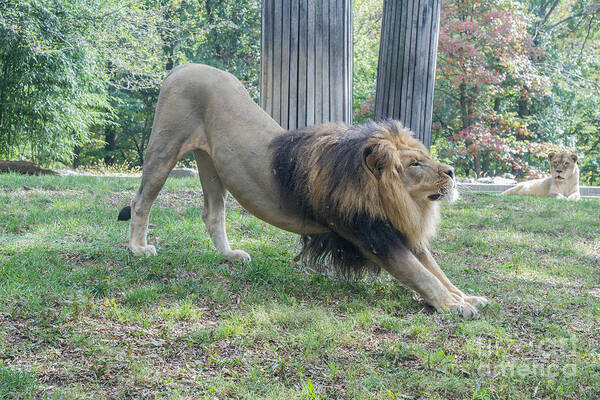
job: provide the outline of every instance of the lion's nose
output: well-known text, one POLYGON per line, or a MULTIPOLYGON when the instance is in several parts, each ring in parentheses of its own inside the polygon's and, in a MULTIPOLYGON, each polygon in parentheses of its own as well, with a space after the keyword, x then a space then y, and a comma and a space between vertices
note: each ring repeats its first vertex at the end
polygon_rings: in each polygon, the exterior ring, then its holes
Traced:
POLYGON ((562 170, 558 170, 555 172, 559 173, 562 173, 562 170))
POLYGON ((451 166, 449 169, 444 172, 453 179, 454 179, 454 170, 451 166))

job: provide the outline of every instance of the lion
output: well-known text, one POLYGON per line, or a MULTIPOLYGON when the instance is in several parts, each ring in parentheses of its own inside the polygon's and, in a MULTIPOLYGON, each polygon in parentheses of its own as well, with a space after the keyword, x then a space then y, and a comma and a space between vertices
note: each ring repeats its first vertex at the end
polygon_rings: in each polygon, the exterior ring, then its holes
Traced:
POLYGON ((190 151, 194 153, 204 196, 203 219, 214 246, 227 260, 249 262, 251 257, 245 251, 231 248, 226 235, 225 220, 225 197, 228 190, 246 210, 265 222, 303 236, 302 256, 317 262, 326 259, 346 271, 360 271, 365 268, 383 268, 402 283, 416 291, 438 312, 454 311, 468 318, 477 318, 480 314, 478 308, 487 305, 486 297, 468 296, 452 284, 433 258, 429 246, 439 220, 439 200, 455 201, 458 196, 453 168, 430 158, 426 148, 397 121, 385 121, 352 127, 341 123, 327 124, 286 132, 252 100, 241 83, 231 74, 205 65, 187 64, 176 68, 167 76, 160 92, 151 135, 145 157, 141 185, 130 206, 123 208, 118 216, 120 220, 130 219, 129 247, 134 254, 156 255, 156 250, 146 239, 150 209, 176 162, 190 151))
POLYGON ((551 151, 548 155, 551 176, 544 178, 522 182, 511 188, 503 192, 502 195, 512 194, 542 196, 576 201, 580 199, 579 180, 579 169, 577 164, 578 156, 570 152, 564 152, 557 154, 551 151))

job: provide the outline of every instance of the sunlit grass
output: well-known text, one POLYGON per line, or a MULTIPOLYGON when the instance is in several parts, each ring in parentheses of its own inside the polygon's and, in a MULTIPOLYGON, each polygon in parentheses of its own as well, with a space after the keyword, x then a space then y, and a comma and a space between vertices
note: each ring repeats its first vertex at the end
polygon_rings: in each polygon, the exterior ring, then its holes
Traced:
POLYGON ((115 220, 119 209, 128 203, 140 184, 137 178, 0 176, 0 335, 0 398, 232 398, 305 399, 318 398, 525 399, 529 398, 592 399, 600 398, 600 256, 600 203, 589 199, 576 203, 545 199, 467 194, 457 204, 445 207, 438 237, 433 243, 433 253, 456 285, 468 292, 488 296, 492 301, 479 321, 466 321, 453 314, 436 314, 411 293, 384 274, 354 282, 332 278, 291 263, 298 250, 297 237, 256 220, 229 198, 228 231, 232 245, 248 251, 254 260, 246 265, 231 265, 216 254, 201 220, 201 190, 196 179, 169 179, 152 212, 149 241, 158 247, 158 257, 136 258, 125 249, 128 226, 115 220))

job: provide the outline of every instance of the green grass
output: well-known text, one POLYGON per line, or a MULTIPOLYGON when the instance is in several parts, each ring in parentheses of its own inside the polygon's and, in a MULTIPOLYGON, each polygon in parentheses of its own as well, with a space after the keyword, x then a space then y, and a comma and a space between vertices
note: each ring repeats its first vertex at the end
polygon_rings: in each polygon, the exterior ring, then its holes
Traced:
POLYGON ((135 193, 140 179, 81 177, 27 177, 0 174, 0 398, 113 399, 137 398, 266 399, 600 399, 600 203, 589 199, 575 203, 546 199, 467 194, 455 205, 445 206, 439 235, 432 245, 437 260, 458 287, 491 299, 480 320, 468 321, 452 314, 436 314, 411 293, 384 274, 352 283, 320 274, 290 263, 299 247, 297 237, 260 222, 229 200, 228 229, 231 244, 249 252, 254 260, 246 265, 231 265, 216 254, 201 220, 201 191, 196 179, 169 180, 152 212, 149 242, 158 246, 159 256, 139 259, 125 250, 128 224, 116 222, 116 215, 135 193))

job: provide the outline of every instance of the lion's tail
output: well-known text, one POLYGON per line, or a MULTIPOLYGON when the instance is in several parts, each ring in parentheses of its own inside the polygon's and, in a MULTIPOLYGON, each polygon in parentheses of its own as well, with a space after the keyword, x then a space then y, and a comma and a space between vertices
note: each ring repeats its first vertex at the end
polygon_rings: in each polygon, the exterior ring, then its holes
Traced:
POLYGON ((131 207, 129 206, 125 206, 119 213, 117 219, 120 221, 126 221, 131 219, 131 207))
POLYGON ((366 259, 362 254, 358 248, 335 232, 322 233, 324 234, 302 235, 302 249, 299 255, 302 260, 311 266, 318 270, 333 268, 347 278, 359 278, 366 272, 375 273, 379 273, 379 267, 366 259))

